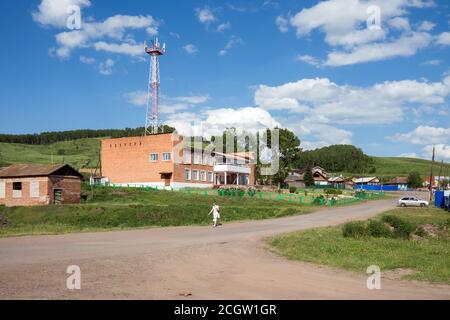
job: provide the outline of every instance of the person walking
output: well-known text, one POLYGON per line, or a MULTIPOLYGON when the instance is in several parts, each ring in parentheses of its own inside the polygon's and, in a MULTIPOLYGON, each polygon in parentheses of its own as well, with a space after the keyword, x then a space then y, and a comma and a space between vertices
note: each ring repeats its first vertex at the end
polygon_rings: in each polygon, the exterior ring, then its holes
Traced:
POLYGON ((219 224, 220 212, 220 208, 218 204, 215 201, 211 210, 208 215, 213 214, 213 221, 214 225, 212 226, 217 227, 219 224))

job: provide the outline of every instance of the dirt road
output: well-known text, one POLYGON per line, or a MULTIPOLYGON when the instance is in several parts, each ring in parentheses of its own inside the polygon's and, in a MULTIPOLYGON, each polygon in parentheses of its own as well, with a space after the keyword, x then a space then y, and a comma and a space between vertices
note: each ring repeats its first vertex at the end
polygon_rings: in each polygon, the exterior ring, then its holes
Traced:
POLYGON ((0 299, 40 298, 45 299, 335 299, 414 299, 425 298, 450 299, 450 286, 436 285, 382 278, 382 290, 367 290, 366 285, 366 275, 341 271, 300 262, 288 261, 265 250, 263 238, 274 234, 336 224, 355 219, 365 219, 395 207, 395 200, 381 200, 359 205, 322 210, 311 214, 271 220, 231 223, 216 229, 209 227, 184 227, 97 233, 92 233, 0 239, 0 299), (66 287, 66 268, 70 265, 78 265, 81 269, 81 290, 70 291, 66 287))

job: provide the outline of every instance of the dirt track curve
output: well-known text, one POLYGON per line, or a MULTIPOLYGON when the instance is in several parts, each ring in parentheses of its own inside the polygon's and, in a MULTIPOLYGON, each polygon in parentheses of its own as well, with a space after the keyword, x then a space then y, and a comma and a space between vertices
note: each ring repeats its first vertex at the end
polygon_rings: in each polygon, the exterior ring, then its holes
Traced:
POLYGON ((338 224, 351 220, 368 218, 395 207, 395 200, 380 200, 352 206, 326 209, 306 215, 269 220, 231 223, 216 229, 209 227, 183 227, 111 232, 11 238, 0 239, 0 299, 233 299, 450 299, 450 286, 382 278, 382 290, 367 290, 366 285, 366 275, 342 271, 300 262, 289 261, 272 253, 264 248, 263 237, 285 232, 338 224), (70 291, 66 287, 66 268, 70 265, 78 265, 81 269, 81 290, 70 291))

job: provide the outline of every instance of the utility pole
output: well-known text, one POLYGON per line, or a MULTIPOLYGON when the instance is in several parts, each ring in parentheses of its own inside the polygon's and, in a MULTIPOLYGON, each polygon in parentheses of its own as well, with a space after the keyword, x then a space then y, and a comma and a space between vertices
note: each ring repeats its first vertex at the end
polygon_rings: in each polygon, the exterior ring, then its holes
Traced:
POLYGON ((434 171, 435 153, 435 147, 433 147, 432 159, 431 168, 431 172, 429 182, 429 192, 430 192, 429 197, 429 201, 431 204, 433 192, 433 177, 434 171))
POLYGON ((440 190, 441 181, 441 177, 443 168, 443 164, 444 162, 442 159, 439 173, 438 180, 438 190, 440 190))

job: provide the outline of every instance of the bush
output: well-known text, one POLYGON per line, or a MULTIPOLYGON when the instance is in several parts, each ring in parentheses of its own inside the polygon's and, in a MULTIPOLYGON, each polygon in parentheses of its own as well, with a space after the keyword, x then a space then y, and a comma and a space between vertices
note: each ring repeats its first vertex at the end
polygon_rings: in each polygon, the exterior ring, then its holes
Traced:
POLYGON ((394 235, 399 238, 409 238, 410 234, 415 230, 415 226, 409 222, 405 221, 400 218, 396 216, 390 215, 386 215, 382 217, 382 221, 387 223, 394 227, 394 235))
POLYGON ((343 191, 338 189, 326 189, 325 192, 326 194, 333 195, 342 195, 343 193, 343 191))
POLYGON ((251 197, 254 197, 256 193, 256 190, 252 188, 250 188, 247 190, 247 194, 251 197))
POLYGON ((356 222, 349 222, 344 225, 342 229, 343 235, 345 237, 361 238, 367 236, 367 228, 364 222, 358 222, 360 221, 356 222))
POLYGON ((319 196, 314 198, 313 203, 315 205, 320 205, 325 203, 325 197, 322 195, 319 196))
POLYGON ((297 189, 298 188, 294 186, 290 186, 292 187, 289 187, 289 192, 292 193, 296 193, 297 189))
POLYGON ((382 221, 374 220, 370 220, 367 226, 367 230, 369 235, 373 237, 383 237, 387 238, 392 237, 392 233, 390 229, 382 221))

